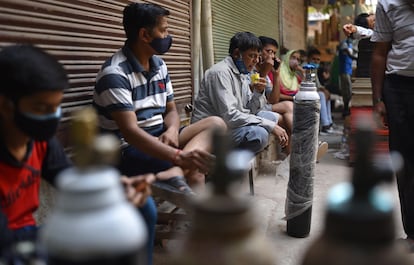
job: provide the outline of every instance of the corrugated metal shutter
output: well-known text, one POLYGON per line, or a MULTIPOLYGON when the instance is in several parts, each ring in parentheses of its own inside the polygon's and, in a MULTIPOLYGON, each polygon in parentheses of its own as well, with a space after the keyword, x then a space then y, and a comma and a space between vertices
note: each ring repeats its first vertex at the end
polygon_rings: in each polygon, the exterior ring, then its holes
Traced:
POLYGON ((231 0, 212 0, 212 12, 213 34, 214 56, 215 62, 222 60, 228 53, 229 43, 231 38, 236 32, 245 31, 251 32, 258 36, 263 35, 274 38, 279 42, 279 0, 258 0, 254 1, 248 0, 241 0, 237 1, 231 0))
MULTIPOLYGON (((70 89, 66 92, 63 105, 64 117, 61 130, 66 125, 72 111, 90 104, 95 78, 103 61, 110 56, 123 45, 125 39, 122 24, 122 11, 125 5, 132 1, 122 0, 18 0, 0 0, 0 47, 14 43, 31 43, 43 48, 55 55, 68 71, 70 82, 70 89)), ((171 1, 165 0, 163 1, 140 1, 156 3, 166 7, 171 13, 169 21, 170 31, 174 38, 173 46, 168 54, 163 57, 168 65, 178 105, 183 105, 191 102, 192 94, 192 85, 190 56, 191 52, 190 31, 190 20, 191 0, 171 1)), ((66 139, 62 139, 62 140, 66 145, 66 139)))
POLYGON ((283 31, 282 37, 284 46, 289 49, 306 49, 306 36, 307 20, 304 19, 307 17, 307 8, 305 4, 306 0, 282 0, 282 11, 283 15, 282 19, 283 31))

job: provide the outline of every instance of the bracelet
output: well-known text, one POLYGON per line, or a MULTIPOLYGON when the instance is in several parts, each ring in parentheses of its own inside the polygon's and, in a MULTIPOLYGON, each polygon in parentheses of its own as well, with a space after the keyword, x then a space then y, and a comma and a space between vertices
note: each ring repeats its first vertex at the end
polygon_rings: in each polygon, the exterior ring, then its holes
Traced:
POLYGON ((374 98, 373 101, 374 106, 375 105, 381 102, 383 102, 382 99, 383 98, 381 98, 377 97, 379 98, 374 98))
POLYGON ((176 163, 177 159, 181 153, 183 151, 181 149, 177 149, 174 156, 173 161, 173 163, 176 163))

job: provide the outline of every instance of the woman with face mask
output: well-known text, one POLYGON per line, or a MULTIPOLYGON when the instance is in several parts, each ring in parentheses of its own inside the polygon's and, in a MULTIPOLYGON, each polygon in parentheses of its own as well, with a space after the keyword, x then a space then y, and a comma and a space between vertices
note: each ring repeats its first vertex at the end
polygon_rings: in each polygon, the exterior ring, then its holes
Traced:
POLYGON ((286 53, 283 59, 280 68, 280 100, 288 100, 293 101, 293 96, 297 93, 299 89, 299 85, 301 81, 299 77, 296 73, 300 65, 299 63, 300 57, 300 53, 295 50, 291 50, 286 53))

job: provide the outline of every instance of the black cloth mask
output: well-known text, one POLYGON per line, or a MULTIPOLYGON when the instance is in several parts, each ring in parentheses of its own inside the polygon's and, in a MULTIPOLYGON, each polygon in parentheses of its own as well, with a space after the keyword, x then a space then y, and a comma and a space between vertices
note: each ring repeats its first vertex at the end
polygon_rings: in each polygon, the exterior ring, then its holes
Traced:
POLYGON ((34 140, 43 141, 47 140, 51 138, 55 135, 61 116, 61 108, 59 107, 54 113, 43 115, 38 115, 27 113, 23 113, 16 108, 14 119, 17 126, 21 130, 29 136, 33 138, 34 140))
POLYGON ((167 37, 163 38, 154 38, 150 45, 159 55, 166 53, 170 48, 172 44, 172 38, 169 34, 167 37))

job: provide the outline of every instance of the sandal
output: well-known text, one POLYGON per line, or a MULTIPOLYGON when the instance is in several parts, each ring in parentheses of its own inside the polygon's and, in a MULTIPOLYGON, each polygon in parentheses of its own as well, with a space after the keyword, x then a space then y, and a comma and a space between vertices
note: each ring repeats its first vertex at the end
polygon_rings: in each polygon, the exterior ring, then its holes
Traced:
POLYGON ((195 194, 186 182, 184 177, 182 176, 175 176, 165 180, 159 180, 155 181, 152 185, 160 189, 166 190, 171 192, 183 194, 188 195, 195 195, 195 194))
POLYGON ((318 163, 320 159, 324 156, 328 149, 328 144, 327 142, 323 142, 319 141, 318 146, 316 160, 317 164, 318 163))

